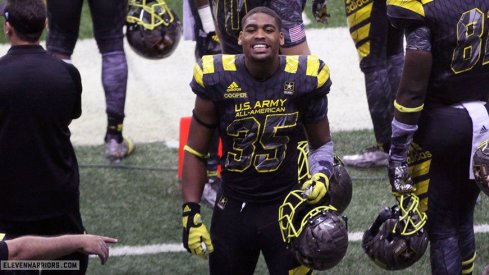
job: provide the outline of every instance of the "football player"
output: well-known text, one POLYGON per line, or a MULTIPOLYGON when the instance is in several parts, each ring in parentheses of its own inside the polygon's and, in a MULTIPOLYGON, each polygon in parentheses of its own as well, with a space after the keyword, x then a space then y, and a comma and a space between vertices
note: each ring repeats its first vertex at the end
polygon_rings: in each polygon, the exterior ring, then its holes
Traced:
MULTIPOLYGON (((246 13, 255 7, 262 6, 267 6, 276 12, 283 19, 282 31, 284 34, 284 43, 281 47, 281 54, 311 54, 306 39, 305 30, 302 18, 302 12, 306 4, 306 0, 276 0, 264 1, 266 0, 252 1, 247 0, 241 1, 237 1, 237 6, 234 1, 226 0, 211 0, 210 3, 214 13, 214 17, 216 18, 217 30, 221 43, 223 53, 230 54, 236 54, 242 52, 241 46, 237 43, 240 30, 241 30, 241 20, 246 13)), ((325 4, 323 9, 327 9, 325 4)))
MULTIPOLYGON (((266 1, 264 0, 252 1, 247 0, 235 2, 228 0, 212 0, 209 3, 213 12, 217 27, 216 31, 219 37, 223 54, 235 54, 242 53, 242 47, 238 43, 238 38, 241 27, 241 20, 246 13, 254 7, 265 6, 275 11, 282 18, 282 31, 284 34, 284 44, 280 46, 280 53, 288 55, 306 55, 311 54, 306 39, 304 25, 302 19, 302 12, 306 4, 306 0, 274 0, 266 1)), ((209 184, 205 186, 204 195, 205 200, 214 204, 216 192, 212 190, 219 190, 220 181, 217 172, 217 165, 219 162, 219 157, 217 153, 218 147, 218 134, 214 132, 209 153, 210 151, 210 155, 208 163, 209 167, 209 184)), ((313 7, 313 13, 318 22, 325 22, 328 17, 326 0, 314 0, 313 7)))
POLYGON ((391 124, 394 109, 392 105, 398 88, 404 60, 403 39, 403 31, 392 27, 388 22, 386 10, 386 1, 375 0, 359 1, 345 0, 346 14, 351 36, 357 50, 360 61, 360 68, 363 73, 369 110, 372 121, 375 138, 377 144, 364 150, 358 154, 343 156, 343 162, 349 166, 365 168, 387 165, 388 153, 390 148, 391 124))
MULTIPOLYGON (((102 56, 102 82, 105 94, 107 119, 108 119, 106 132, 104 140, 105 144, 105 157, 112 162, 118 162, 129 155, 135 149, 132 140, 122 135, 126 94, 128 71, 126 58, 123 45, 123 28, 127 11, 127 1, 111 0, 98 1, 94 0, 89 0, 89 4, 94 31, 94 35, 100 52, 102 56)), ((71 56, 78 38, 80 19, 83 0, 68 1, 64 0, 47 0, 49 27, 46 44, 48 51, 66 62, 71 63, 71 56)))
POLYGON ((405 64, 398 93, 394 102, 395 112, 392 124, 392 135, 388 169, 391 186, 395 195, 415 192, 421 198, 422 209, 427 211, 428 220, 427 227, 430 243, 431 270, 433 274, 472 274, 476 253, 473 223, 474 206, 479 193, 470 164, 478 144, 488 136, 489 119, 486 102, 489 95, 489 64, 488 32, 485 26, 489 24, 489 2, 484 0, 454 2, 449 0, 423 1, 408 1, 388 0, 388 14, 392 23, 406 29, 407 39, 405 64))
POLYGON ((190 253, 205 257, 209 255, 210 274, 253 274, 259 256, 262 251, 270 274, 302 274, 311 270, 300 265, 282 241, 277 219, 279 206, 285 197, 292 189, 297 188, 298 155, 297 144, 306 129, 310 148, 309 163, 312 179, 305 182, 302 188, 309 204, 317 204, 325 197, 333 170, 333 144, 331 140, 327 115, 327 94, 330 88, 329 70, 325 63, 313 55, 290 56, 279 55, 279 51, 284 42, 284 36, 281 31, 281 20, 277 13, 266 7, 258 7, 246 13, 241 22, 243 29, 237 40, 245 54, 204 56, 194 69, 194 77, 190 85, 193 91, 197 95, 184 158, 182 187, 183 195, 183 243, 190 253), (210 235, 201 220, 199 204, 206 179, 206 161, 211 135, 217 129, 222 140, 223 148, 222 192, 218 196, 214 207, 210 235))

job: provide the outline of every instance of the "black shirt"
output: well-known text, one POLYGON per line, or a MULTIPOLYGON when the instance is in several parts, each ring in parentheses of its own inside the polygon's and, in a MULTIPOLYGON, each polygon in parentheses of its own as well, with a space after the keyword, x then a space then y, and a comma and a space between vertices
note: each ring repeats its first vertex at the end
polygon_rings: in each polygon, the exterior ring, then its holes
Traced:
POLYGON ((77 160, 70 139, 71 134, 68 126, 72 120, 81 116, 81 80, 78 70, 73 66, 51 56, 40 45, 28 45, 26 46, 14 46, 0 60, 1 83, 0 88, 0 220, 9 221, 33 221, 65 214, 79 210, 79 177, 77 160))

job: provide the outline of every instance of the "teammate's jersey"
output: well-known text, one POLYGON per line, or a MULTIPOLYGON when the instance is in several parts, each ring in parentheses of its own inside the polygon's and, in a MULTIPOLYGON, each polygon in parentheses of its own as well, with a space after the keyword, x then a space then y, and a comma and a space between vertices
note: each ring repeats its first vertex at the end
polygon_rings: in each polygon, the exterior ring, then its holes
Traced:
POLYGON ((426 100, 426 104, 452 104, 464 101, 481 100, 486 102, 489 91, 489 39, 488 35, 489 19, 489 1, 485 0, 460 1, 440 0, 411 0, 407 1, 395 0, 388 0, 388 13, 394 23, 405 26, 411 26, 415 24, 424 24, 431 30, 431 38, 432 50, 433 60, 432 71, 426 100))
POLYGON ((242 53, 242 49, 237 42, 241 27, 241 20, 247 12, 256 7, 265 6, 275 11, 280 17, 282 21, 282 31, 284 34, 284 48, 292 47, 304 42, 306 39, 304 25, 302 19, 302 12, 305 6, 306 0, 242 0, 238 1, 234 0, 211 0, 210 2, 217 25, 218 31, 220 32, 222 40, 221 42, 223 53, 228 54, 235 54, 242 53))
POLYGON ((327 95, 331 84, 328 67, 315 56, 280 56, 280 67, 269 79, 262 81, 254 79, 245 68, 243 55, 217 55, 213 56, 204 56, 194 69, 194 77, 190 85, 193 91, 199 96, 214 101, 219 118, 218 129, 223 143, 222 174, 224 195, 246 202, 270 202, 280 198, 298 184, 297 179, 298 162, 297 143, 302 134, 304 123, 315 122, 325 117, 327 113, 327 95))

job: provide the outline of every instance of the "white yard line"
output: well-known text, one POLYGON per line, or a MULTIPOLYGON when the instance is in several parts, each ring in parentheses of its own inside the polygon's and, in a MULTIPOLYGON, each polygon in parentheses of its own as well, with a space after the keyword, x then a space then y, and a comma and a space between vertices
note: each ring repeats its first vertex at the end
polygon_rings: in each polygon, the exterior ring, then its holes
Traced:
MULTIPOLYGON (((156 244, 152 245, 132 246, 115 246, 110 249, 110 254, 112 257, 117 256, 124 256, 143 255, 163 253, 176 252, 184 252, 185 250, 181 243, 171 243, 167 244, 156 244)), ((349 232, 349 242, 357 242, 362 240, 363 232, 349 232)), ((481 234, 489 233, 489 224, 482 224, 480 225, 475 225, 474 229, 476 233, 481 234)))

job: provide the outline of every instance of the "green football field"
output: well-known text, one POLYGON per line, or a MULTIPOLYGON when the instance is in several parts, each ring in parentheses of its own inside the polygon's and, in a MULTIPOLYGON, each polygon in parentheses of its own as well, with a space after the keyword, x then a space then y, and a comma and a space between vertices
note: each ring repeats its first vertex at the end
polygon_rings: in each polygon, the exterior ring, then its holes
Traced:
MULTIPOLYGON (((181 243, 181 195, 179 183, 176 178, 177 150, 167 148, 163 143, 137 144, 135 153, 119 166, 108 165, 103 158, 102 146, 82 146, 76 148, 81 168, 81 207, 85 225, 88 232, 113 236, 119 239, 119 244, 112 248, 113 255, 105 266, 100 265, 97 259, 92 259, 89 268, 89 274, 206 274, 207 266, 205 261, 182 250, 181 243)), ((348 218, 349 233, 356 239, 350 242, 347 254, 341 263, 324 274, 380 274, 385 273, 370 261, 362 250, 358 236, 367 229, 382 207, 394 205, 395 201, 390 193, 390 188, 384 168, 366 170, 349 168, 348 170, 353 180, 353 199, 345 213, 348 218)), ((353 153, 374 143, 373 136, 370 130, 333 133, 336 153, 340 156, 353 153)), ((478 255, 475 274, 479 274, 487 262, 489 255, 489 236, 486 232, 476 234, 478 245, 478 255)), ((400 274, 430 274, 428 251, 423 258, 411 268, 398 272, 400 274)), ((489 216, 486 210, 489 205, 488 198, 483 196, 480 204, 476 206, 476 224, 481 225, 487 223, 489 216)), ((209 224, 211 209, 203 207, 203 219, 209 224)), ((256 274, 267 274, 264 262, 260 261, 256 274)), ((487 232, 487 226, 477 228, 487 232)))

